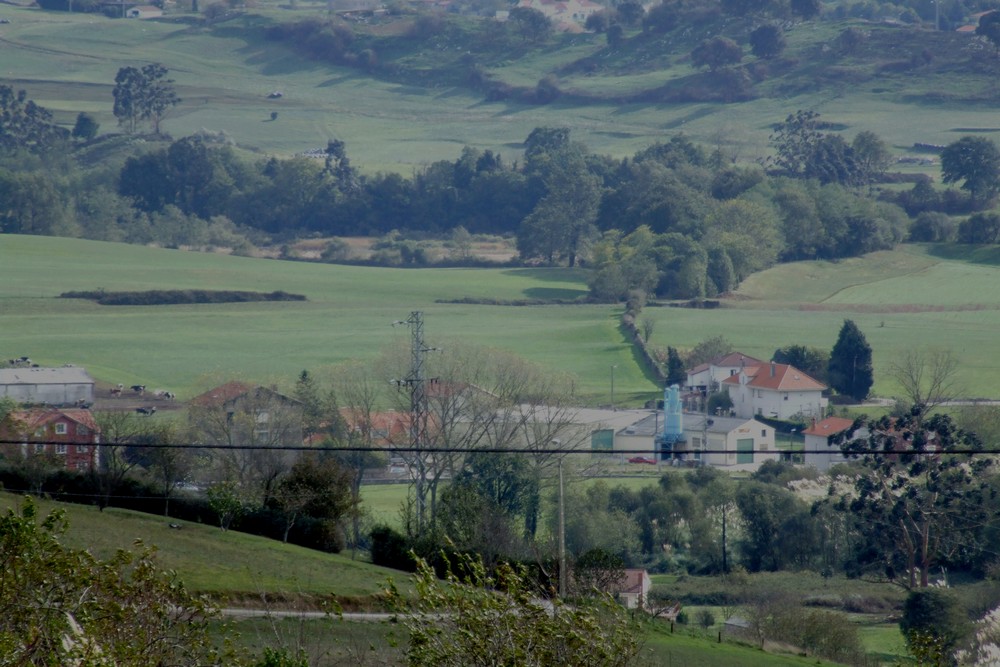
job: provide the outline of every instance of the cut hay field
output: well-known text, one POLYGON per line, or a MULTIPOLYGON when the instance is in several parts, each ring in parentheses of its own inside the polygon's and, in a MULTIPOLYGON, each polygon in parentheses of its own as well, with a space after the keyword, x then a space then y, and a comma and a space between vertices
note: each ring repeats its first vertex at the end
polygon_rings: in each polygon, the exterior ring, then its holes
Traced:
MULTIPOLYGON (((814 82, 778 79, 761 83, 760 97, 736 104, 617 102, 692 72, 686 53, 672 53, 659 69, 644 66, 641 39, 636 51, 609 52, 604 35, 568 35, 524 58, 490 64, 487 71, 498 80, 526 87, 588 55, 603 61, 637 58, 633 71, 567 71, 558 78, 562 89, 602 94, 612 101, 581 104, 564 101, 538 106, 507 101, 487 102, 479 92, 444 85, 426 87, 372 77, 358 70, 312 62, 262 37, 262 27, 271 24, 327 16, 321 5, 302 3, 294 10, 288 4, 265 0, 242 16, 209 27, 197 23, 194 15, 178 11, 170 21, 112 20, 99 15, 47 12, 31 7, 0 3, 0 17, 11 21, 0 28, 0 83, 25 89, 33 100, 54 111, 58 121, 70 126, 80 110, 94 114, 105 132, 116 132, 111 93, 115 74, 121 66, 160 62, 169 69, 183 102, 166 117, 162 128, 177 139, 203 129, 226 132, 239 145, 282 156, 324 146, 329 138, 345 139, 352 163, 367 173, 388 169, 409 175, 415 167, 437 160, 456 160, 463 145, 498 151, 508 160, 519 159, 522 141, 537 126, 566 126, 593 151, 621 158, 680 131, 709 146, 721 146, 740 160, 751 161, 767 154, 772 125, 797 109, 813 109, 844 128, 848 137, 861 130, 874 130, 900 153, 909 151, 915 142, 946 144, 958 138, 957 128, 994 128, 993 106, 950 101, 933 87, 955 88, 955 76, 927 83, 929 104, 914 99, 909 81, 865 80, 863 84, 817 87, 814 82), (272 90, 284 93, 282 99, 267 99, 272 90)), ((791 49, 809 57, 817 40, 832 40, 844 23, 797 26, 790 34, 791 49)), ((982 76, 962 83, 975 94, 982 76)), ((434 62, 434 50, 413 54, 434 62)), ((927 33, 927 39, 947 40, 954 37, 927 33)))
MULTIPOLYGON (((389 346, 409 344, 409 329, 390 325, 416 309, 424 312, 427 343, 447 349, 450 340, 508 349, 555 371, 571 373, 582 405, 608 402, 611 366, 615 365, 616 401, 632 406, 659 394, 654 382, 644 374, 618 326, 621 306, 591 305, 515 307, 438 303, 464 297, 510 299, 541 298, 573 299, 586 293, 585 272, 563 269, 396 269, 342 266, 226 256, 58 238, 0 235, 0 359, 26 355, 43 364, 78 363, 101 381, 166 388, 186 399, 218 381, 237 377, 289 386, 302 368, 319 373, 345 361, 373 359, 389 346), (187 289, 278 290, 306 295, 305 302, 119 307, 55 298, 60 292, 101 288, 109 290, 187 289)), ((642 313, 656 322, 651 344, 689 349, 708 336, 724 335, 739 350, 766 360, 778 346, 801 344, 830 349, 845 318, 856 320, 872 346, 876 372, 875 393, 887 397, 899 392, 884 372, 901 350, 947 346, 958 357, 965 397, 1000 398, 996 377, 1000 367, 1000 292, 990 287, 1000 281, 1000 270, 985 250, 970 260, 950 259, 949 248, 904 247, 838 263, 804 262, 778 266, 749 278, 735 295, 715 311, 649 306, 642 313)))

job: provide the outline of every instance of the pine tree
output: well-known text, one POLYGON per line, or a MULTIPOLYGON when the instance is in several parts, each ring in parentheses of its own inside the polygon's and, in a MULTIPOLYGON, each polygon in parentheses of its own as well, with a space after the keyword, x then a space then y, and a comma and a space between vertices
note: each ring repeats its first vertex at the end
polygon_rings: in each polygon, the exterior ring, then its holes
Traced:
POLYGON ((667 354, 666 372, 667 374, 666 382, 668 386, 675 384, 683 386, 686 382, 687 376, 683 361, 680 356, 676 348, 668 345, 667 354))
POLYGON ((872 351, 863 334, 852 320, 845 320, 831 354, 828 368, 830 386, 839 393, 850 396, 859 401, 867 397, 873 384, 872 351))

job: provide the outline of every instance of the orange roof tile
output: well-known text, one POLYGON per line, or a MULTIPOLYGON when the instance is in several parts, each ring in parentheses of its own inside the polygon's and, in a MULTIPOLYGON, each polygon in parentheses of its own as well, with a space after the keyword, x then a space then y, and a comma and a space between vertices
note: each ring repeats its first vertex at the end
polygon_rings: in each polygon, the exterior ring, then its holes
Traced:
POLYGON ((852 420, 840 417, 828 417, 814 424, 810 427, 802 431, 803 435, 814 435, 826 437, 837 434, 851 428, 854 422, 852 420))
MULTIPOLYGON (((799 369, 786 364, 773 363, 744 368, 742 372, 749 378, 747 385, 759 389, 767 389, 779 391, 824 391, 827 387, 799 369)), ((722 381, 726 384, 740 384, 740 375, 733 375, 722 381)))

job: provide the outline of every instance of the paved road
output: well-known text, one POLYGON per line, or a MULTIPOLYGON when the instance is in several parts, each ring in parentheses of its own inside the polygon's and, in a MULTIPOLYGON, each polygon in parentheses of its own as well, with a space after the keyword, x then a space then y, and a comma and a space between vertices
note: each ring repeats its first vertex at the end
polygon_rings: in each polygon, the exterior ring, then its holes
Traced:
POLYGON ((219 610, 223 616, 233 618, 252 618, 259 617, 282 618, 318 619, 329 618, 339 618, 352 621, 387 621, 398 615, 392 613, 376 612, 346 612, 340 615, 317 611, 295 611, 235 608, 224 608, 219 610))

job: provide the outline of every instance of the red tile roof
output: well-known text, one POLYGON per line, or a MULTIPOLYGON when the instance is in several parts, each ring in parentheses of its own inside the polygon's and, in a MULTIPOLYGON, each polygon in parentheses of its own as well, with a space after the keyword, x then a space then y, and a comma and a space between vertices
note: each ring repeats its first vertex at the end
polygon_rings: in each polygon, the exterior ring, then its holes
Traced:
MULTIPOLYGON (((749 378, 747 385, 757 389, 766 389, 780 391, 824 391, 827 387, 795 367, 785 364, 772 363, 764 365, 744 368, 742 372, 749 378)), ((740 384, 740 373, 724 379, 723 384, 740 384)))
POLYGON ((828 417, 814 424, 810 427, 802 431, 803 435, 813 435, 825 437, 831 436, 842 432, 850 428, 854 424, 853 420, 840 417, 828 417))
POLYGON ((98 432, 99 428, 92 413, 87 409, 42 409, 15 411, 10 415, 13 419, 24 424, 31 429, 36 429, 54 422, 62 418, 67 418, 86 427, 92 431, 98 432))
POLYGON ((212 406, 224 404, 240 396, 247 394, 253 389, 255 385, 239 381, 231 381, 208 391, 191 399, 190 403, 195 405, 204 406, 212 406))

